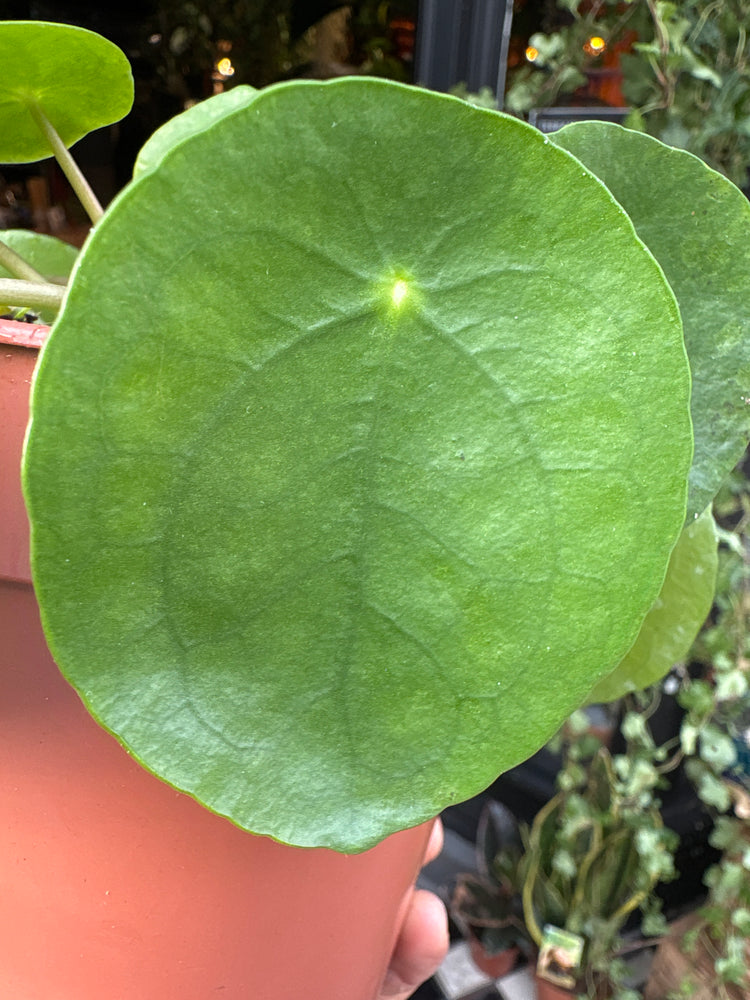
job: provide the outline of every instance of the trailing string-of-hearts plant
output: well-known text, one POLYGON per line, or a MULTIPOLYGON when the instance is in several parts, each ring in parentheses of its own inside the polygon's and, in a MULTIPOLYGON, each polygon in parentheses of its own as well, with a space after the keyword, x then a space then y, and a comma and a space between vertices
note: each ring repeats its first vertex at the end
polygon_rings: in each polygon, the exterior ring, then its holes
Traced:
MULTIPOLYGON (((381 80, 354 78, 232 90, 178 117, 145 145, 133 180, 97 221, 64 291, 4 256, 16 279, 0 282, 0 299, 16 307, 62 305, 37 369, 22 480, 32 523, 34 579, 50 649, 94 716, 151 771, 246 829, 290 843, 358 851, 473 794, 539 747, 598 684, 601 698, 651 682, 693 638, 711 600, 716 543, 708 506, 743 449, 749 432, 750 207, 736 188, 690 155, 613 126, 581 123, 548 138, 513 118, 449 97, 381 80)), ((124 115, 132 84, 121 54, 99 37, 63 25, 0 23, 0 65, 5 66, 0 101, 0 161, 20 162, 60 153, 88 130, 124 115)), ((34 272, 36 246, 23 247, 34 272)))

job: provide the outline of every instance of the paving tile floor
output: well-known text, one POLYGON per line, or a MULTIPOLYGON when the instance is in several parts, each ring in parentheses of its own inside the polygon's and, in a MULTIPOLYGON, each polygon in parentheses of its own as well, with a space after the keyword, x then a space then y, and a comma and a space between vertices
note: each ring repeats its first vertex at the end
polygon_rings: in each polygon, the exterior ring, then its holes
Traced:
POLYGON ((435 984, 442 995, 441 1000, 536 1000, 536 994, 531 973, 527 968, 520 968, 497 980, 492 980, 478 969, 471 960, 468 945, 462 941, 452 945, 448 955, 435 977, 435 984))

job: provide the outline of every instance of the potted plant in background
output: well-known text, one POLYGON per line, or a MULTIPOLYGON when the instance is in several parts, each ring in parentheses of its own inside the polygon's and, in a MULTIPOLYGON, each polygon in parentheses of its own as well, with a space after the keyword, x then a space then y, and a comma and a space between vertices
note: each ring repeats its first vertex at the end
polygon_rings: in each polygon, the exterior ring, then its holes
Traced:
POLYGON ((674 922, 657 949, 644 995, 649 1000, 673 995, 694 997, 698 1000, 717 996, 725 1000, 741 1000, 748 995, 748 942, 750 938, 748 873, 748 816, 750 812, 750 796, 740 786, 730 785, 732 805, 728 813, 717 817, 710 843, 721 852, 719 859, 706 873, 707 898, 702 906, 674 922))
MULTIPOLYGON (((188 114, 146 147, 140 173, 94 225, 36 372, 23 478, 33 527, 34 581, 50 648, 90 715, 39 650, 39 680, 12 646, 5 675, 18 683, 3 759, 35 772, 6 775, 15 817, 3 864, 17 867, 3 932, 3 975, 18 995, 83 997, 103 979, 124 996, 186 998, 218 988, 276 999, 311 979, 322 996, 370 1000, 393 938, 393 915, 414 871, 427 832, 413 829, 532 752, 625 656, 674 564, 689 472, 688 524, 694 524, 745 444, 748 415, 731 382, 746 362, 750 211, 737 190, 689 157, 682 203, 663 235, 642 233, 638 218, 653 190, 614 201, 606 163, 586 169, 586 148, 567 152, 515 119, 383 80, 286 83, 188 114), (357 929, 357 875, 380 858, 396 872, 378 918, 357 929), (58 819, 106 863, 90 890, 61 847, 58 819), (322 895, 307 866, 315 856, 340 888, 333 919, 315 911, 322 895), (43 932, 54 964, 30 969, 22 961, 43 932), (293 963, 278 961, 278 940, 289 935, 307 946, 293 963), (308 938, 314 925, 330 943, 317 972, 308 938), (63 918, 39 892, 55 872, 63 918), (707 274, 701 301, 691 299, 691 266, 707 274), (395 864, 391 834, 410 843, 410 857, 395 864), (165 952, 155 952, 154 914, 163 916, 165 952), (286 886, 309 888, 309 903, 289 902, 286 886), (356 968, 343 971, 341 939, 356 968), (270 911, 256 913, 263 883, 270 911), (65 943, 51 951, 52 923, 65 943), (583 210, 596 224, 581 234, 583 210)), ((61 59, 70 49, 60 26, 0 24, 2 54, 52 44, 61 59)), ((54 117, 42 89, 10 84, 20 136, 54 117)), ((645 162, 641 145, 610 131, 567 134, 570 147, 592 141, 625 167, 645 162)), ((59 304, 60 289, 24 276, 0 289, 13 306, 59 304)), ((672 185, 672 152, 656 143, 646 149, 654 191, 672 185)), ((8 632, 17 642, 24 613, 10 586, 8 632)), ((61 67, 57 61, 56 107, 74 109, 61 67)))
POLYGON ((450 907, 451 914, 469 944, 472 961, 493 980, 504 976, 514 968, 521 954, 528 951, 530 940, 523 921, 520 891, 520 870, 521 844, 514 818, 502 804, 490 801, 483 811, 478 825, 476 843, 476 872, 460 874, 456 880, 450 907))
POLYGON ((634 713, 624 716, 623 731, 635 738, 627 753, 614 756, 588 731, 588 719, 580 713, 570 718, 562 734, 563 760, 558 777, 558 793, 540 810, 529 829, 522 832, 526 851, 521 860, 523 913, 529 933, 540 951, 536 989, 540 998, 564 996, 566 979, 569 993, 583 993, 590 997, 617 997, 623 989, 627 970, 621 958, 623 928, 636 911, 642 911, 652 927, 660 908, 654 890, 659 883, 674 878, 673 851, 677 837, 663 826, 655 793, 661 776, 656 762, 665 755, 645 735, 641 714, 634 713), (545 946, 559 930, 578 942, 579 963, 566 971, 552 969, 543 961, 545 946))
POLYGON ((554 31, 531 35, 526 64, 511 73, 505 106, 517 114, 557 104, 598 104, 629 105, 628 125, 696 154, 741 186, 746 185, 750 154, 750 144, 745 127, 750 97, 750 71, 746 50, 746 31, 750 10, 747 0, 718 4, 705 0, 687 0, 679 5, 645 2, 572 5, 561 0, 557 6, 572 12, 573 20, 554 31), (605 88, 582 90, 593 68, 603 62, 617 68, 617 80, 605 83, 605 88))
POLYGON ((692 649, 689 668, 681 671, 678 699, 685 712, 681 727, 677 757, 685 762, 685 768, 715 825, 709 841, 720 855, 704 875, 707 897, 702 907, 676 921, 658 949, 644 996, 649 1000, 682 990, 693 997, 714 996, 736 1000, 747 995, 750 894, 750 797, 748 793, 748 633, 747 478, 739 469, 715 503, 721 524, 720 566, 714 614, 692 649))
POLYGON ((525 53, 526 62, 510 73, 506 106, 516 113, 563 103, 571 104, 624 106, 620 60, 651 23, 647 4, 635 2, 623 7, 607 0, 591 5, 566 3, 562 0, 557 5, 560 10, 558 27, 548 32, 534 32, 529 38, 525 53))

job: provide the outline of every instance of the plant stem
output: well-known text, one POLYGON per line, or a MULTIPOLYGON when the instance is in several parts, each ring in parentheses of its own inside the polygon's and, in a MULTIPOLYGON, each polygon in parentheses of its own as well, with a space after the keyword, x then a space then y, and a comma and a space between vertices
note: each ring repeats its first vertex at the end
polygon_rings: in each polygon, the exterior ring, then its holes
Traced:
POLYGON ((713 14, 721 11, 722 0, 717 0, 704 9, 697 21, 687 40, 687 44, 692 49, 696 49, 696 41, 707 21, 713 14))
MULTIPOLYGON (((535 915, 534 906, 534 889, 540 866, 539 852, 533 849, 530 853, 530 862, 522 888, 522 901, 524 921, 531 937, 538 947, 542 946, 543 934, 535 915)), ((559 806, 561 799, 561 794, 557 793, 537 814, 531 834, 531 838, 538 839, 540 829, 549 814, 559 806)))
POLYGON ((584 901, 585 897, 585 884, 588 873, 601 850, 602 833, 600 827, 593 825, 591 831, 591 845, 585 856, 580 864, 576 878, 575 888, 572 896, 570 912, 575 913, 584 901))
POLYGON ((744 55, 746 47, 747 35, 745 27, 740 24, 738 28, 738 40, 735 52, 734 60, 735 66, 739 69, 744 68, 744 55))
POLYGON ((55 157, 94 225, 100 220, 103 214, 103 209, 96 196, 67 148, 51 123, 36 104, 30 104, 29 108, 38 126, 49 142, 55 157))
POLYGON ((647 5, 654 25, 655 39, 658 43, 664 66, 660 66, 654 57, 649 58, 652 69, 664 93, 662 106, 665 110, 671 108, 674 100, 675 77, 669 73, 668 59, 671 49, 671 44, 669 34, 661 18, 661 12, 656 0, 646 0, 647 5))
POLYGON ((34 282, 45 283, 45 278, 38 272, 14 250, 0 239, 0 264, 7 270, 20 279, 28 280, 34 282))
POLYGON ((62 304, 66 289, 58 285, 45 282, 39 282, 11 279, 0 279, 0 301, 6 304, 16 306, 33 306, 59 308, 62 304))

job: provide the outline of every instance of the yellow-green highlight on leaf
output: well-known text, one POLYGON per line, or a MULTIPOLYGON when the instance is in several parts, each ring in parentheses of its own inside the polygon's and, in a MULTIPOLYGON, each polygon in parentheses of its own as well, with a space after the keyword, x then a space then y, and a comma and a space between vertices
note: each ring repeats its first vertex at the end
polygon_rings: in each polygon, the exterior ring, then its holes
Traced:
POLYGON ((634 645, 614 671, 595 686, 588 699, 590 703, 614 701, 635 690, 641 690, 655 683, 667 674, 674 664, 684 659, 711 609, 715 588, 718 563, 716 526, 711 511, 707 510, 699 519, 685 526, 672 554, 661 592, 645 619, 634 645))
POLYGON ((393 284, 392 295, 392 299, 393 305, 397 308, 399 308, 409 294, 409 285, 404 279, 399 279, 393 284))

